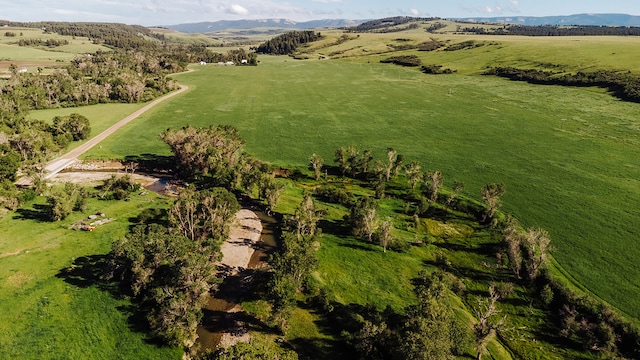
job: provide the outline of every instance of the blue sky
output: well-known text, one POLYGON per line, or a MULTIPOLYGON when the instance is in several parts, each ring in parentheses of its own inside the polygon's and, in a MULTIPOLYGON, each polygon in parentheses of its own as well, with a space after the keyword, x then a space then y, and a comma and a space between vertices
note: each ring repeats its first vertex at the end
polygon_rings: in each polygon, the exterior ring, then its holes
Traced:
POLYGON ((566 15, 581 13, 625 13, 640 16, 640 0, 440 0, 436 1, 402 0, 385 1, 377 0, 80 0, 0 0, 0 19, 15 21, 34 21, 45 20, 68 21, 99 21, 146 25, 169 25, 193 22, 244 19, 284 18, 300 21, 333 18, 366 19, 400 15, 419 16, 436 16, 445 18, 566 15))

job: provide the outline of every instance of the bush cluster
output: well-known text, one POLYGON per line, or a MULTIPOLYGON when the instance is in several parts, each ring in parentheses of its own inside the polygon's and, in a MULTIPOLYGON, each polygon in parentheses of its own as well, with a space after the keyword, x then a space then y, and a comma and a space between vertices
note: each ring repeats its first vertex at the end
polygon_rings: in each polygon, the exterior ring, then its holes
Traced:
POLYGON ((402 66, 411 67, 417 67, 422 65, 422 62, 418 56, 414 55, 403 55, 401 56, 395 56, 384 59, 379 62, 384 63, 391 63, 402 66))

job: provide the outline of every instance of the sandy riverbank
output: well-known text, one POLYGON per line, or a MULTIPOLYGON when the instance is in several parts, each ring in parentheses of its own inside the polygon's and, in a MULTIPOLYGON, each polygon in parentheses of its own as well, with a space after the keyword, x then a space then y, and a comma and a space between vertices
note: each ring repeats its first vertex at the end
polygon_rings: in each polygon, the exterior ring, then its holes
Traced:
POLYGON ((254 246, 260 239, 262 229, 262 225, 260 219, 253 211, 246 209, 240 209, 236 214, 230 229, 229 239, 221 245, 221 251, 223 256, 221 262, 222 264, 231 268, 233 274, 237 274, 239 270, 246 269, 250 262, 251 257, 255 250, 254 246))
MULTIPOLYGON (((229 238, 221 246, 222 259, 221 264, 228 268, 231 276, 238 276, 241 271, 248 268, 252 256, 255 251, 254 247, 261 238, 262 228, 262 224, 259 218, 253 211, 246 209, 242 209, 236 213, 230 228, 229 238)), ((244 324, 240 321, 234 321, 234 325, 221 335, 218 346, 226 348, 234 345, 239 342, 250 342, 250 336, 244 324)), ((230 318, 234 317, 232 314, 243 312, 240 304, 236 304, 231 308, 226 310, 230 318)))

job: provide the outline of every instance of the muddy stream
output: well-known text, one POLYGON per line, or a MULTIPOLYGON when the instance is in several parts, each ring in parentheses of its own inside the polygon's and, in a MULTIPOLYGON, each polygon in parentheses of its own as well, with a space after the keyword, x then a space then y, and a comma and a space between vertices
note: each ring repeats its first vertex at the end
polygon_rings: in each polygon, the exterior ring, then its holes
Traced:
POLYGON ((222 336, 226 333, 237 339, 247 339, 247 330, 244 324, 244 316, 239 305, 243 298, 252 293, 252 277, 254 270, 264 267, 270 253, 276 249, 278 233, 278 220, 258 209, 251 207, 252 211, 260 218, 262 229, 260 240, 254 247, 255 251, 252 255, 247 269, 240 271, 237 275, 227 276, 219 286, 219 290, 215 295, 211 296, 207 305, 203 310, 203 317, 202 322, 197 331, 199 337, 197 341, 200 346, 200 352, 209 349, 214 350, 220 345, 227 345, 222 336))

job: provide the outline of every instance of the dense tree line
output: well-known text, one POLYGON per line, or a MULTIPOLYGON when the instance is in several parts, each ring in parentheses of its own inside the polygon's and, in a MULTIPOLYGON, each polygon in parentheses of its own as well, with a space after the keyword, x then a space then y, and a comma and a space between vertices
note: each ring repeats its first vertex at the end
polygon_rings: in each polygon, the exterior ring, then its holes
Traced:
POLYGON ((428 21, 437 20, 440 18, 419 18, 403 16, 398 16, 396 17, 390 17, 368 21, 353 27, 350 27, 343 29, 349 32, 390 32, 407 30, 409 28, 417 28, 418 26, 417 22, 422 21, 428 21), (389 28, 410 23, 416 23, 411 27, 402 28, 402 30, 394 30, 389 28))
POLYGON ((587 87, 592 86, 600 87, 609 90, 616 96, 624 100, 636 102, 640 102, 640 77, 628 72, 619 72, 607 70, 600 70, 593 72, 562 73, 533 69, 522 69, 511 67, 496 67, 488 70, 483 74, 488 75, 493 75, 507 78, 511 80, 520 81, 524 81, 535 84, 587 87))
POLYGON ((439 30, 444 28, 448 26, 447 25, 439 22, 437 22, 431 25, 426 28, 426 32, 433 33, 434 33, 439 30))
POLYGON ((32 166, 68 145, 69 142, 82 140, 88 137, 91 131, 89 120, 83 116, 76 114, 72 114, 68 116, 54 118, 53 124, 50 125, 38 120, 28 120, 23 118, 15 119, 0 119, 0 152, 3 156, 0 162, 0 180, 15 181, 18 169, 22 166, 32 166))
POLYGON ((50 33, 56 33, 60 35, 79 37, 87 37, 95 43, 103 44, 122 49, 136 49, 146 46, 149 38, 160 40, 164 40, 164 35, 160 34, 154 33, 148 28, 137 25, 128 25, 116 23, 69 22, 30 22, 26 23, 16 22, 2 22, 3 25, 42 29, 45 34, 50 33))
POLYGON ((19 46, 40 46, 53 47, 57 47, 70 44, 68 40, 46 39, 48 40, 36 39, 21 39, 17 42, 19 46))
POLYGON ((162 138, 171 148, 175 157, 177 168, 185 178, 197 180, 204 184, 239 190, 252 195, 256 189, 258 197, 266 202, 268 211, 274 208, 279 199, 283 186, 269 171, 269 167, 264 163, 254 158, 243 151, 244 142, 240 137, 237 129, 228 125, 221 125, 216 127, 200 128, 189 126, 178 129, 169 129, 161 134, 162 138))
POLYGON ((0 97, 6 99, 5 104, 13 104, 19 112, 25 112, 29 110, 62 107, 69 107, 111 102, 125 102, 130 103, 147 101, 172 90, 177 86, 165 76, 171 72, 183 70, 186 64, 173 60, 165 54, 138 52, 113 51, 115 52, 99 52, 95 54, 79 56, 72 60, 68 66, 49 75, 44 75, 27 73, 15 74, 0 86, 0 97))
POLYGON ((467 40, 469 41, 465 41, 447 46, 444 50, 445 51, 454 51, 470 49, 481 47, 485 45, 485 43, 483 42, 479 42, 472 40, 467 40))
POLYGON ((265 42, 257 47, 256 52, 263 54, 282 55, 293 54, 300 45, 316 41, 322 38, 322 36, 319 32, 307 31, 292 31, 278 36, 265 42))
POLYGON ((495 28, 479 27, 465 27, 460 30, 464 32, 485 35, 507 35, 530 36, 640 36, 640 27, 610 26, 589 26, 585 25, 577 26, 560 26, 550 25, 530 26, 514 24, 510 24, 495 28))
POLYGON ((257 54, 254 52, 248 52, 241 48, 229 50, 227 53, 218 53, 212 51, 203 45, 191 45, 183 49, 186 62, 191 63, 203 61, 207 63, 232 62, 237 65, 241 65, 243 64, 257 66, 257 54))

